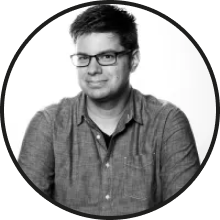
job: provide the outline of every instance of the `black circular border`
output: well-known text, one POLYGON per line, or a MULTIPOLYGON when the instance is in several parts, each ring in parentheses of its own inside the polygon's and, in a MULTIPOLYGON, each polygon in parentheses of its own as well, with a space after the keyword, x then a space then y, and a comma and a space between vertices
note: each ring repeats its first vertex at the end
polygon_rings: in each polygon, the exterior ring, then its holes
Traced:
MULTIPOLYGON (((198 171, 188 183, 177 193, 169 199, 158 205, 150 209, 144 211, 129 215, 121 216, 116 216, 121 219, 139 217, 155 211, 165 206, 177 198, 191 186, 192 184, 198 177, 206 165, 212 153, 214 146, 217 141, 217 137, 219 128, 219 115, 217 114, 219 109, 219 91, 217 81, 210 63, 209 60, 200 46, 190 33, 178 23, 163 13, 157 10, 142 4, 128 1, 118 1, 115 3, 112 1, 108 3, 107 1, 91 1, 75 5, 59 12, 49 18, 32 31, 28 36, 22 43, 16 52, 11 61, 7 70, 5 77, 3 81, 3 85, 1 89, 1 98, 2 106, 4 106, 6 86, 13 66, 22 50, 35 34, 39 32, 42 28, 52 21, 65 14, 72 11, 80 8, 89 6, 97 4, 115 4, 123 6, 124 5, 131 6, 143 9, 151 12, 165 19, 174 25, 186 35, 191 41, 200 53, 204 60, 207 66, 211 76, 215 91, 216 107, 216 116, 215 129, 210 147, 206 156, 198 171)), ((29 185, 33 189, 45 199, 54 205, 63 210, 70 213, 87 218, 96 219, 102 219, 104 216, 96 216, 93 218, 94 215, 91 215, 79 212, 66 207, 55 201, 49 198, 33 184, 30 180, 24 173, 18 164, 14 156, 12 151, 7 137, 5 124, 4 121, 4 113, 1 117, 1 128, 4 142, 7 147, 8 153, 14 165, 23 178, 29 185)))

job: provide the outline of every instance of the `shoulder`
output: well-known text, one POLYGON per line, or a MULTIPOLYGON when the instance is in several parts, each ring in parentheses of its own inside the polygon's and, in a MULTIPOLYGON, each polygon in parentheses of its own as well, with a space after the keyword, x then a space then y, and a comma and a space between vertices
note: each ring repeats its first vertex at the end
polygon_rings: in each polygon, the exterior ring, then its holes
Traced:
POLYGON ((64 98, 62 99, 57 103, 52 104, 46 107, 38 112, 39 113, 44 116, 44 117, 48 123, 54 122, 59 123, 63 123, 68 120, 72 117, 73 111, 79 100, 81 96, 81 94, 80 92, 77 96, 69 98, 64 98))
POLYGON ((143 119, 147 121, 150 119, 155 122, 157 122, 164 125, 165 124, 174 124, 178 123, 183 124, 189 124, 188 118, 187 117, 181 108, 169 101, 157 98, 155 96, 151 95, 146 95, 136 90, 135 91, 135 100, 141 100, 136 103, 141 103, 141 108, 140 106, 142 117, 143 119))
POLYGON ((144 95, 142 94, 143 103, 143 107, 145 115, 147 114, 148 118, 150 117, 154 121, 164 125, 166 127, 170 127, 168 128, 173 129, 175 127, 181 129, 179 128, 186 127, 190 127, 190 124, 188 119, 184 112, 176 105, 169 101, 163 100, 164 99, 159 99, 154 96, 150 95, 144 95))
POLYGON ((141 100, 143 111, 149 115, 155 116, 159 114, 167 115, 168 114, 171 112, 179 110, 179 107, 178 107, 174 104, 171 102, 166 100, 160 99, 152 95, 150 95, 144 94, 135 89, 135 96, 139 98, 134 98, 141 100))

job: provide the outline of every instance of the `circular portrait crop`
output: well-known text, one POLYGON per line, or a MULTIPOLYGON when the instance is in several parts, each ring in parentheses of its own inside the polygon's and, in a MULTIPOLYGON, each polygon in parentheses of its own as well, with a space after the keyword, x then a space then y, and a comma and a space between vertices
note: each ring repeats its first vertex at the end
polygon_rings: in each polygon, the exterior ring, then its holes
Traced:
POLYGON ((95 1, 66 9, 50 18, 32 32, 20 47, 10 65, 3 86, 1 104, 1 116, 4 139, 11 157, 19 172, 37 193, 55 205, 65 210, 85 217, 103 219, 115 219, 128 218, 146 214, 164 206, 180 195, 194 182, 205 165, 213 149, 218 130, 219 118, 219 96, 214 74, 208 60, 200 47, 186 30, 170 18, 158 11, 135 3, 123 1, 115 1, 108 5, 105 1, 95 1))

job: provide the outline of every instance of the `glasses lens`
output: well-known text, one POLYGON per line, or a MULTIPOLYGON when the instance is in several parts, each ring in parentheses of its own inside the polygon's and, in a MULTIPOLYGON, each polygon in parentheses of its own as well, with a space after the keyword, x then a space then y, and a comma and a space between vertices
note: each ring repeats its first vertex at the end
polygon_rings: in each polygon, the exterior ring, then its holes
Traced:
POLYGON ((98 55, 98 60, 101 65, 110 65, 115 63, 116 59, 116 55, 113 53, 106 53, 98 55))
POLYGON ((79 67, 83 66, 87 66, 89 62, 90 58, 89 56, 85 55, 74 55, 73 54, 72 59, 74 65, 79 67))

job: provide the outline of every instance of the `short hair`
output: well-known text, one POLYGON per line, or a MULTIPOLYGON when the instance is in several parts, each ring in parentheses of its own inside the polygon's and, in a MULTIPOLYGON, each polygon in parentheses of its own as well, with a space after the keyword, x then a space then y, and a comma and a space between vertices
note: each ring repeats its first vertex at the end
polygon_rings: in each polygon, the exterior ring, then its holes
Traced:
POLYGON ((75 44, 78 37, 85 34, 98 33, 109 33, 118 34, 121 44, 124 48, 132 51, 139 48, 138 42, 137 25, 135 21, 136 20, 134 16, 123 9, 116 6, 103 4, 101 5, 97 5, 89 8, 77 16, 77 17, 70 27, 70 34, 73 39, 75 44))

